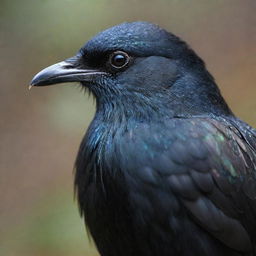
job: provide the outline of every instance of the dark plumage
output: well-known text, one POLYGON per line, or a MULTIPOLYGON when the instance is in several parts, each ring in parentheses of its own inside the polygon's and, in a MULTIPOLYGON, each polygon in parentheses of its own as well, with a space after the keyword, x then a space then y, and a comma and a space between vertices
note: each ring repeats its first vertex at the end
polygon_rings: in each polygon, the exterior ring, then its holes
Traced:
POLYGON ((207 71, 203 62, 188 45, 178 38, 155 25, 143 22, 121 24, 100 33, 86 44, 75 57, 54 65, 40 72, 32 81, 32 85, 46 85, 63 82, 78 81, 95 95, 97 104, 96 114, 81 144, 76 162, 75 184, 81 213, 101 255, 106 256, 167 256, 174 255, 191 256, 206 255, 210 256, 239 255, 256 255, 256 134, 255 130, 234 116, 222 97, 212 77, 207 71))

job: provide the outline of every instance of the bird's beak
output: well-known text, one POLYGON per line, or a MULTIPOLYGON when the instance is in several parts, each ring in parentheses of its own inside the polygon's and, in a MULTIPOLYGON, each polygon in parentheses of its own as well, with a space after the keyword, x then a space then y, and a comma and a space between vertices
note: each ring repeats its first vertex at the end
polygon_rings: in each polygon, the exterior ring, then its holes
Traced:
POLYGON ((74 58, 63 61, 50 66, 44 69, 34 76, 34 77, 31 82, 31 86, 29 87, 36 86, 43 86, 55 84, 59 83, 72 82, 88 82, 92 81, 95 76, 105 74, 107 73, 103 72, 102 72, 98 70, 91 69, 87 69, 79 68, 75 67, 75 63, 74 58))

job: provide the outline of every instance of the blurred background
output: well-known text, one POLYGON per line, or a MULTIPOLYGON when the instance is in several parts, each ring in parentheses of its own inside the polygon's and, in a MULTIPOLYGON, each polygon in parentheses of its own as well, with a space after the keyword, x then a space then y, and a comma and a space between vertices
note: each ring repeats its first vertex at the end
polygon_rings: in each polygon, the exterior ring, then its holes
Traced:
POLYGON ((88 241, 83 222, 79 216, 77 206, 73 196, 73 165, 80 141, 95 111, 95 106, 92 99, 82 93, 78 86, 70 84, 28 89, 28 85, 33 76, 44 67, 71 56, 91 37, 101 30, 125 21, 144 20, 156 23, 173 32, 189 43, 192 47, 206 62, 209 70, 215 77, 227 101, 235 113, 251 125, 256 127, 256 0, 250 0, 207 0, 118 0, 14 0, 10 1, 0 0, 0 75, 1 79, 0 90, 0 137, 0 255, 15 256, 36 256, 53 255, 77 256, 82 255, 95 256, 97 253, 92 243, 88 241))

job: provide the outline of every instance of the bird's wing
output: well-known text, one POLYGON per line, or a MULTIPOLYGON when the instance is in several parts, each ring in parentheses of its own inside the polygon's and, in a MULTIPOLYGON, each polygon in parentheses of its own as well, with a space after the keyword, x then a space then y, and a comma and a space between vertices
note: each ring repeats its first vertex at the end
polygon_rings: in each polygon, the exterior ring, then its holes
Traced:
MULTIPOLYGON (((144 141, 144 149, 135 149, 135 152, 140 152, 139 159, 146 159, 148 155, 150 156, 146 161, 149 168, 137 173, 146 182, 153 182, 160 177, 162 184, 167 184, 174 194, 176 195, 195 221, 203 228, 227 246, 236 250, 246 252, 252 248, 252 239, 255 235, 256 225, 256 148, 247 143, 240 131, 233 126, 211 119, 189 119, 187 120, 177 121, 152 132, 149 140, 147 133, 142 131, 139 137, 144 141), (169 127, 168 135, 162 133, 164 127, 169 127)), ((252 133, 251 142, 255 141, 256 146, 256 136, 252 133)), ((135 155, 133 159, 137 159, 135 155)))
POLYGON ((181 174, 174 174, 169 177, 170 184, 173 190, 181 199, 185 206, 199 224, 210 232, 214 236, 228 246, 239 251, 246 251, 251 248, 251 237, 255 234, 256 222, 256 159, 255 150, 248 145, 238 130, 231 126, 228 127, 218 122, 210 120, 212 122, 206 122, 202 124, 207 128, 205 133, 201 130, 201 135, 194 139, 190 138, 185 142, 177 140, 177 146, 173 145, 173 151, 170 155, 172 161, 185 165, 189 168, 188 172, 181 174), (185 157, 182 161, 180 156, 185 157))

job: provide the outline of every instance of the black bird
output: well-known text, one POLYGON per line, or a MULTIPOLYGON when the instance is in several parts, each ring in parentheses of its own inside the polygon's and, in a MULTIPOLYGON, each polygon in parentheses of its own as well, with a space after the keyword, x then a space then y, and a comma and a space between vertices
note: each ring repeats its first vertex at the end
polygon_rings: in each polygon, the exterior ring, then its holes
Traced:
POLYGON ((213 78, 207 70, 204 63, 188 45, 176 36, 153 24, 145 22, 134 22, 121 24, 101 32, 83 46, 76 56, 46 68, 34 77, 30 85, 41 86, 67 82, 79 82, 95 96, 97 110, 94 118, 80 146, 76 162, 75 186, 81 213, 101 255, 106 256, 193 256, 256 255, 256 130, 234 116, 222 96, 213 78))

